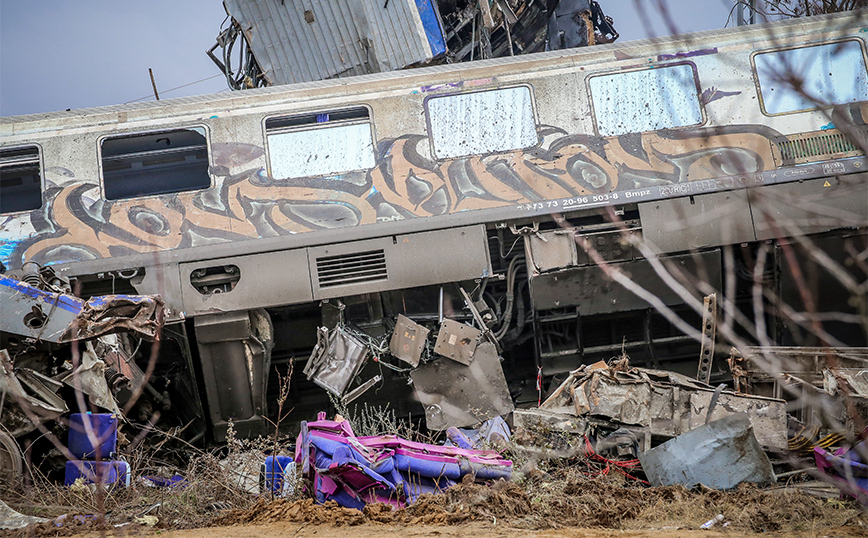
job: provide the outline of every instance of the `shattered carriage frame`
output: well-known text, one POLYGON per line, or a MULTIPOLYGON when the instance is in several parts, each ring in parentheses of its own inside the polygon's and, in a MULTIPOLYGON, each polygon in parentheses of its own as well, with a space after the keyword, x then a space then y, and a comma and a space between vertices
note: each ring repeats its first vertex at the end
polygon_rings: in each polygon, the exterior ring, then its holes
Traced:
MULTIPOLYGON (((751 318, 756 259, 763 259, 761 278, 781 301, 765 296, 758 318, 768 329, 765 339, 778 345, 824 344, 800 328, 792 312, 814 308, 830 341, 840 346, 865 346, 865 328, 854 320, 866 307, 818 261, 818 253, 862 283, 865 269, 844 262, 866 250, 868 179, 864 154, 868 101, 859 85, 866 68, 866 14, 856 12, 664 38, 164 101, 0 118, 0 169, 3 173, 0 257, 13 273, 30 261, 53 266, 84 298, 107 293, 159 294, 165 302, 165 327, 150 382, 134 415, 145 419, 162 409, 159 425, 187 426, 183 435, 194 441, 222 441, 230 419, 241 436, 263 432, 264 417, 274 414, 277 375, 292 361, 306 362, 317 342, 317 328, 345 324, 363 338, 386 342, 400 314, 435 332, 445 319, 475 324, 488 355, 500 358, 513 405, 536 405, 549 380, 584 364, 627 351, 634 363, 694 374, 701 344, 657 312, 663 304, 696 328, 700 318, 660 275, 653 261, 678 267, 687 280, 700 279, 751 318), (822 106, 774 76, 774 68, 804 54, 831 68, 809 89, 822 106), (615 267, 647 291, 643 297, 609 278, 615 267), (657 256, 651 261, 629 237, 639 238, 657 256), (805 286, 816 292, 813 306, 801 303, 805 286)), ((364 366, 382 377, 361 399, 389 402, 400 415, 423 413, 408 383, 411 370, 385 353, 364 366)), ((300 421, 328 405, 327 393, 295 370, 288 407, 300 421)), ((710 369, 712 383, 730 378, 718 357, 710 369)), ((438 363, 430 339, 414 359, 438 363)), ((152 348, 145 343, 134 360, 144 369, 152 348)), ((13 357, 24 349, 4 335, 2 345, 13 357)))

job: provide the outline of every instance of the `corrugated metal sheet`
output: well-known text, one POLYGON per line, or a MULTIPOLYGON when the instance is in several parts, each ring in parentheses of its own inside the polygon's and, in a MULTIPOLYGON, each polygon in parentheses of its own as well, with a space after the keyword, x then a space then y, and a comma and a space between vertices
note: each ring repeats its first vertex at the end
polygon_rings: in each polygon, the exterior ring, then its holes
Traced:
POLYGON ((224 4, 229 15, 238 22, 269 84, 286 84, 394 70, 431 59, 443 51, 436 39, 439 29, 430 38, 420 13, 429 15, 426 19, 431 27, 430 10, 434 10, 430 0, 279 0, 225 0, 224 4))

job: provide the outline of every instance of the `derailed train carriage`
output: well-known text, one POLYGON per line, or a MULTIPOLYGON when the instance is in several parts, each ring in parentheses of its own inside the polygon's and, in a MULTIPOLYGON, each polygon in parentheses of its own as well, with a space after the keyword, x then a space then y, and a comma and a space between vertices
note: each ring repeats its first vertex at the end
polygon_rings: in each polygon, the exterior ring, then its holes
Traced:
MULTIPOLYGON (((322 327, 344 326, 382 352, 346 390, 378 374, 377 383, 357 401, 388 402, 399 415, 422 415, 406 365, 381 348, 402 316, 435 332, 447 318, 475 326, 497 351, 514 405, 536 405, 541 386, 579 365, 626 352, 633 362, 695 373, 700 343, 673 324, 672 312, 695 328, 702 319, 637 245, 648 247, 698 298, 711 291, 743 313, 733 321, 747 340, 766 344, 864 346, 868 194, 865 151, 868 117, 865 12, 858 12, 758 26, 240 92, 0 119, 0 258, 14 274, 26 261, 55 267, 84 298, 105 293, 161 294, 165 302, 165 329, 158 347, 126 337, 126 351, 143 370, 154 371, 136 409, 143 422, 160 409, 160 425, 184 426, 188 440, 222 441, 230 419, 241 435, 264 432, 264 417, 275 417, 277 372, 309 359, 322 327), (610 278, 613 268, 643 289, 640 295, 610 278), (768 290, 757 308, 754 282, 768 290), (749 326, 766 328, 761 335, 750 335, 749 326)), ((328 393, 305 378, 297 367, 286 406, 300 421, 329 405, 328 393)), ((418 349, 423 362, 438 363, 432 336, 418 349)), ((14 356, 28 344, 5 336, 2 344, 14 356)), ((712 380, 729 377, 717 360, 712 380)))

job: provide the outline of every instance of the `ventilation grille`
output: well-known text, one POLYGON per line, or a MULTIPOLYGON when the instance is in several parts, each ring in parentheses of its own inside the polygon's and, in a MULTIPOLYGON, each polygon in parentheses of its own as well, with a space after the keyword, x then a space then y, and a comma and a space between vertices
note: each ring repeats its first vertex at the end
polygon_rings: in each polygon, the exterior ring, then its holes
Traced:
POLYGON ((782 156, 784 164, 798 164, 836 158, 856 156, 865 154, 861 149, 868 141, 868 130, 862 128, 855 133, 856 141, 836 129, 791 136, 777 140, 782 156))
POLYGON ((364 252, 342 255, 320 257, 316 259, 317 275, 320 288, 327 288, 342 285, 363 283, 388 279, 384 250, 373 250, 364 252))

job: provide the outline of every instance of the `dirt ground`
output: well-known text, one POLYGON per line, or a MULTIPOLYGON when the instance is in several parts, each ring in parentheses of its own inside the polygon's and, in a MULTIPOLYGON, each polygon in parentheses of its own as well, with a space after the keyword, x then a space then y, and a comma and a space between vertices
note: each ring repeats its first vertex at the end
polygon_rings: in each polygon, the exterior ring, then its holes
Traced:
POLYGON ((832 529, 816 529, 794 532, 749 533, 731 529, 705 530, 672 527, 638 530, 618 530, 569 527, 545 530, 530 530, 497 523, 483 523, 479 522, 448 526, 438 525, 417 525, 363 524, 349 528, 340 526, 303 524, 288 522, 276 522, 262 525, 239 525, 182 530, 135 528, 137 529, 116 529, 105 534, 93 533, 78 535, 82 537, 122 536, 143 536, 167 538, 350 538, 430 537, 443 538, 461 537, 486 538, 518 538, 522 537, 545 538, 729 538, 760 536, 767 538, 850 538, 867 536, 865 532, 851 527, 832 529))
MULTIPOLYGON (((285 522, 278 522, 273 524, 217 527, 180 531, 163 531, 159 536, 177 538, 252 538, 256 537, 269 538, 273 537, 290 538, 338 538, 435 537, 442 538, 461 537, 486 538, 517 538, 521 537, 552 538, 701 538, 756 536, 761 534, 745 534, 740 531, 713 531, 668 528, 641 530, 617 530, 570 528, 534 531, 491 523, 473 523, 450 526, 434 525, 409 525, 367 524, 351 527, 316 526, 285 522)), ((779 533, 761 533, 765 537, 794 538, 847 537, 866 536, 865 532, 851 528, 817 529, 812 531, 779 533)))

